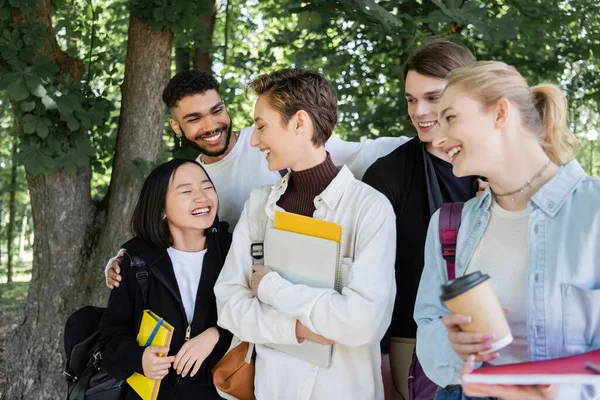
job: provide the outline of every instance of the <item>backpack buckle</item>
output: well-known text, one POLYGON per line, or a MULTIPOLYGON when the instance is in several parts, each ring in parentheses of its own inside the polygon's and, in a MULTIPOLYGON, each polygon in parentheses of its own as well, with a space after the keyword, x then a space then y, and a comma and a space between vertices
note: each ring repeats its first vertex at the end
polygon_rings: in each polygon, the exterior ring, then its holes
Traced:
POLYGON ((136 271, 136 278, 138 281, 142 280, 146 280, 148 277, 148 273, 145 269, 144 271, 136 271))
POLYGON ((250 247, 251 253, 251 257, 254 259, 262 259, 264 256, 264 247, 263 243, 252 243, 250 247))
POLYGON ((445 260, 451 262, 455 262, 456 248, 456 244, 442 244, 442 255, 445 260))

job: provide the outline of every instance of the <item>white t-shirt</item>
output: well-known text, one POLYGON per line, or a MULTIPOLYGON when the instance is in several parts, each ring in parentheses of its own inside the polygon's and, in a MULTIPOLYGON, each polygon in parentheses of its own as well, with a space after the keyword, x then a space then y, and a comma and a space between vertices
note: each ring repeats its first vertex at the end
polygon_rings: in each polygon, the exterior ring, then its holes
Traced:
POLYGON ((482 237, 466 270, 466 274, 477 271, 490 275, 492 286, 502 307, 510 309, 507 318, 514 339, 512 343, 499 351, 499 357, 489 363, 496 365, 523 362, 528 360, 526 312, 526 297, 528 285, 528 235, 529 209, 517 211, 506 211, 494 201, 491 206, 490 220, 482 237))
MULTIPOLYGON (((221 221, 228 221, 233 231, 241 214, 244 204, 248 198, 252 189, 266 185, 271 185, 278 181, 281 177, 278 171, 269 171, 266 157, 256 148, 250 147, 250 139, 254 128, 250 127, 241 130, 239 138, 232 150, 222 159, 216 162, 203 165, 215 185, 219 198, 219 217, 221 221)), ((361 180, 364 173, 369 166, 379 158, 390 153, 402 144, 410 139, 403 136, 401 137, 384 137, 376 139, 368 139, 361 142, 347 142, 335 137, 331 137, 325 146, 336 166, 346 165, 357 179, 361 180)))
POLYGON ((195 252, 185 252, 169 247, 167 251, 172 263, 179 290, 186 314, 189 325, 193 318, 197 292, 202 272, 203 262, 206 250, 195 252))

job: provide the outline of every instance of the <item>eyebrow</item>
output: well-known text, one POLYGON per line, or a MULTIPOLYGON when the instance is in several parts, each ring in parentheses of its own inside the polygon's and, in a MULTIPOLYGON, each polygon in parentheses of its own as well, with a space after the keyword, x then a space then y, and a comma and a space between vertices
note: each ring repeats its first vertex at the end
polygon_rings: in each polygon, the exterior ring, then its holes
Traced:
POLYGON ((451 109, 453 109, 453 107, 448 107, 446 108, 440 112, 439 117, 439 119, 442 119, 444 117, 445 113, 451 109))
MULTIPOLYGON (((444 91, 441 89, 436 90, 427 92, 424 95, 426 96, 439 95, 444 91)), ((405 96, 408 97, 416 97, 411 94, 407 92, 405 92, 405 96)))
MULTIPOLYGON (((182 183, 177 186, 176 189, 177 190, 185 186, 191 186, 191 183, 182 183)), ((201 184, 208 183, 213 183, 208 179, 206 179, 202 181, 201 184)))
MULTIPOLYGON (((202 118, 203 116, 204 115, 200 112, 192 112, 194 113, 189 113, 183 116, 183 120, 194 117, 195 118, 202 118)), ((223 101, 221 101, 211 107, 209 111, 211 113, 217 110, 218 108, 223 106, 224 105, 223 101)))

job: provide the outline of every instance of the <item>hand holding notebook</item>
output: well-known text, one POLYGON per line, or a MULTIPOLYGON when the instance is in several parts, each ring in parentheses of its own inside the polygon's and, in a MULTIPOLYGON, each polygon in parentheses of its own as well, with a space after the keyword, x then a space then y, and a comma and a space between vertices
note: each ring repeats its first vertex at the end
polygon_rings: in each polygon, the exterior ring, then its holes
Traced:
MULTIPOLYGON (((173 361, 174 357, 162 357, 167 355, 171 341, 174 329, 172 326, 150 310, 145 310, 142 317, 138 334, 136 340, 138 345, 146 347, 144 354, 146 359, 151 358, 155 361, 159 362, 160 367, 157 369, 152 368, 153 373, 149 373, 152 377, 163 376, 161 367, 166 364, 168 369, 173 361)), ((154 400, 157 398, 161 380, 156 380, 138 373, 134 373, 126 380, 130 387, 144 400, 154 400)))
POLYGON ((535 385, 569 383, 600 385, 600 373, 595 370, 594 366, 600 366, 600 349, 567 357, 531 362, 484 367, 462 376, 463 382, 472 383, 510 385, 535 385))
MULTIPOLYGON (((276 211, 274 221, 274 227, 266 232, 264 243, 264 262, 266 266, 278 273, 289 282, 317 288, 326 288, 341 291, 340 253, 341 239, 341 227, 335 223, 290 213, 276 211)), ((332 351, 332 345, 323 345, 309 341, 305 341, 300 345, 296 346, 273 344, 267 346, 294 356, 321 367, 330 367, 332 351)))

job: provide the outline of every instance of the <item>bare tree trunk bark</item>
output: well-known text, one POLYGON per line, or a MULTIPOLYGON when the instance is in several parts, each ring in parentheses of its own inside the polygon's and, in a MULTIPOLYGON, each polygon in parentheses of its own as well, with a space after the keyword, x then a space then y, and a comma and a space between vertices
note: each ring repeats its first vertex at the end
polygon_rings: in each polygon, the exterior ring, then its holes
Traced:
POLYGON ((22 219, 21 230, 19 238, 19 258, 23 258, 24 254, 25 242, 25 238, 27 230, 27 225, 28 219, 27 212, 27 208, 26 204, 23 208, 23 215, 22 219))
POLYGON ((176 72, 178 73, 184 71, 189 70, 191 66, 191 52, 189 48, 182 46, 178 46, 175 50, 175 56, 176 72))
POLYGON ((130 222, 143 179, 150 171, 161 152, 163 123, 165 109, 162 101, 161 94, 169 79, 173 36, 171 31, 154 32, 150 25, 131 17, 129 32, 125 76, 122 88, 122 101, 113 170, 108 196, 107 219, 91 258, 92 267, 94 271, 90 295, 91 302, 98 304, 104 304, 109 293, 105 285, 104 268, 109 255, 115 254, 125 240, 131 236, 130 222))
MULTIPOLYGON (((65 385, 61 374, 64 363, 62 336, 65 320, 75 308, 87 303, 104 304, 109 292, 104 283, 103 266, 110 254, 114 253, 129 235, 129 222, 141 183, 139 179, 155 161, 160 153, 163 111, 160 94, 168 79, 172 38, 171 31, 154 32, 148 24, 132 17, 130 23, 125 78, 122 87, 122 103, 112 177, 107 200, 107 207, 100 208, 92 202, 90 195, 90 167, 81 168, 72 177, 59 169, 48 175, 27 176, 31 199, 35 238, 32 277, 23 320, 13 335, 6 352, 8 383, 3 398, 12 400, 65 398, 65 385)), ((65 61, 64 56, 53 59, 59 66, 78 65, 65 61)), ((49 12, 49 0, 43 0, 40 10, 49 12)))
POLYGON ((11 283, 13 280, 13 250, 14 234, 16 211, 15 197, 16 193, 17 169, 16 159, 17 147, 17 132, 14 128, 13 141, 11 163, 12 161, 11 170, 9 205, 9 220, 7 228, 7 283, 11 283))
MULTIPOLYGON (((212 14, 201 18, 201 26, 196 36, 196 42, 194 60, 194 68, 203 72, 211 73, 212 69, 212 42, 216 17, 216 8, 213 9, 212 14)), ((218 5, 215 2, 215 7, 218 5)))

